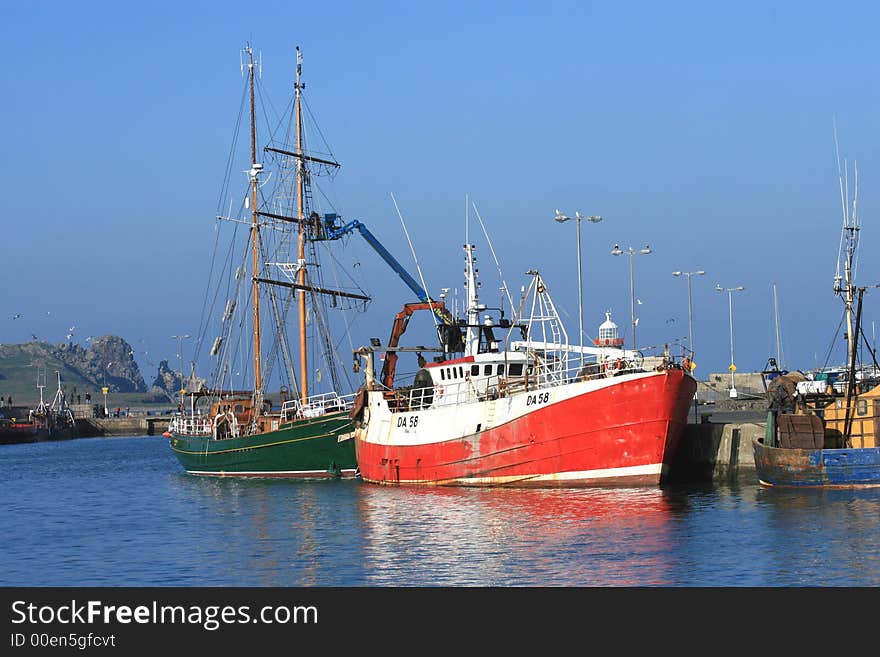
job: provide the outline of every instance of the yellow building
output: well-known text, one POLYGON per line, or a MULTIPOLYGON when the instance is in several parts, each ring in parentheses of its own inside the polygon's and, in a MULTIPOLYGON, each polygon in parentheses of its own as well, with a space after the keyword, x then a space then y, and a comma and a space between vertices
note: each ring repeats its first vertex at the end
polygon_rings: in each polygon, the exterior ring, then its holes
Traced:
MULTIPOLYGON (((850 432, 851 439, 848 447, 873 447, 878 446, 877 438, 878 434, 877 423, 880 418, 880 385, 858 395, 850 402, 854 407, 851 413, 852 426, 850 432)), ((835 441, 836 446, 843 447, 842 440, 846 416, 846 396, 837 398, 825 407, 824 413, 826 441, 835 441)))

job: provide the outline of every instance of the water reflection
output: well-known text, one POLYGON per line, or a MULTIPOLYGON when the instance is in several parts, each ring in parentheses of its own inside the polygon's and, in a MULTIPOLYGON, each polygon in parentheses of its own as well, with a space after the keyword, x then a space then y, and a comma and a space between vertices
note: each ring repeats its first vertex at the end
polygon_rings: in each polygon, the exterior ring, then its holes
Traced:
POLYGON ((386 586, 417 585, 534 586, 605 586, 664 585, 672 583, 674 566, 668 560, 672 513, 669 497, 663 490, 650 488, 618 489, 558 489, 546 490, 436 488, 392 488, 364 486, 359 497, 360 519, 365 528, 365 567, 370 584, 386 586))
POLYGON ((765 511, 762 532, 767 553, 772 555, 773 567, 768 579, 769 585, 822 585, 830 581, 836 586, 880 586, 880 489, 803 489, 759 488, 755 500, 765 511))
POLYGON ((141 437, 69 441, 4 447, 0 484, 7 493, 0 526, 1 585, 12 586, 674 586, 880 586, 880 490, 807 490, 765 489, 756 484, 657 489, 545 489, 387 488, 353 480, 314 482, 201 478, 184 474, 162 438, 141 437))
POLYGON ((204 478, 181 475, 173 482, 182 505, 190 508, 197 516, 190 520, 199 528, 204 541, 198 551, 201 560, 196 569, 210 572, 208 585, 291 586, 349 585, 357 581, 360 564, 357 547, 359 531, 353 518, 359 481, 308 481, 261 479, 204 478))

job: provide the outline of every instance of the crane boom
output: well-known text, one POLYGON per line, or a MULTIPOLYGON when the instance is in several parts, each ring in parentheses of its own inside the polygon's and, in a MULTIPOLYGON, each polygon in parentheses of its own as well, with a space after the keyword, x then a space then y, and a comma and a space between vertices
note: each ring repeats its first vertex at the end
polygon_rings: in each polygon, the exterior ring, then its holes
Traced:
MULTIPOLYGON (((417 296, 420 302, 429 303, 433 301, 425 290, 403 267, 399 262, 359 220, 355 220, 342 224, 338 215, 331 213, 324 215, 323 230, 319 232, 325 240, 331 240, 338 239, 357 230, 366 241, 417 296)), ((454 324, 453 317, 443 304, 432 305, 435 314, 446 325, 450 326, 454 324)))

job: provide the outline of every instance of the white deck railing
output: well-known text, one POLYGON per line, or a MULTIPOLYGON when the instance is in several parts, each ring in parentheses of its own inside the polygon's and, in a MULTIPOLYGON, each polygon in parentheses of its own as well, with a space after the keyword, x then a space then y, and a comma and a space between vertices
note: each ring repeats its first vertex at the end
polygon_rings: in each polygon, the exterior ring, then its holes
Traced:
MULTIPOLYGON (((343 410, 351 410, 355 394, 341 396, 334 392, 329 392, 308 397, 305 405, 299 399, 286 401, 282 404, 280 415, 282 421, 292 421, 297 419, 318 417, 327 413, 343 410)), ((169 423, 168 432, 193 436, 213 436, 213 423, 208 415, 183 413, 174 415, 169 423)), ((241 429, 243 435, 254 432, 255 426, 251 426, 241 429)))
POLYGON ((283 420, 291 420, 301 418, 317 417, 328 413, 343 410, 351 410, 356 394, 341 396, 334 392, 329 392, 308 397, 304 405, 300 399, 288 400, 282 405, 281 412, 283 420))
POLYGON ((172 433, 200 436, 212 436, 213 432, 210 419, 207 415, 193 415, 179 414, 173 416, 169 424, 168 431, 172 433))
MULTIPOLYGON (((577 358, 571 358, 568 363, 575 362, 577 366, 566 368, 540 364, 531 366, 529 374, 515 377, 507 376, 473 377, 466 373, 464 380, 439 382, 430 387, 418 387, 408 386, 385 392, 396 411, 420 410, 424 408, 464 404, 500 398, 521 392, 536 392, 580 381, 601 380, 619 376, 646 372, 639 359, 634 361, 620 359, 601 363, 585 361, 582 368, 577 358)), ((664 367, 680 367, 671 361, 664 367)))

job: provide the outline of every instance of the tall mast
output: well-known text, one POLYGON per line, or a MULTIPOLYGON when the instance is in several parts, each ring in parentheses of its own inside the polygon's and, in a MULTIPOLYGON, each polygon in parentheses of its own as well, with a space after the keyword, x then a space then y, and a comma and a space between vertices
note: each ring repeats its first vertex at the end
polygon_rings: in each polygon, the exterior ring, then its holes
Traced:
MULTIPOLYGON (((301 91, 303 87, 300 81, 302 60, 302 53, 297 45, 296 50, 297 62, 295 86, 296 151, 298 155, 297 162, 297 209, 298 231, 298 265, 297 282, 301 286, 306 286, 304 223, 304 179, 303 170, 305 163, 303 156, 302 141, 301 91)), ((308 396, 308 378, 306 340, 306 303, 305 288, 301 287, 298 292, 300 372, 300 379, 301 401, 305 406, 308 396)))
POLYGON ((257 163, 256 152, 256 129, 255 124, 254 73, 253 50, 247 46, 250 94, 250 118, 252 167, 250 171, 251 185, 251 203, 252 211, 251 238, 252 253, 253 345, 254 389, 256 396, 262 392, 261 368, 260 312, 259 305, 259 236, 257 194, 259 173, 263 166, 257 163))
POLYGON ((469 210, 468 201, 466 196, 466 217, 465 234, 466 242, 464 246, 465 256, 465 285, 467 293, 467 304, 466 308, 467 324, 465 343, 465 355, 475 355, 479 353, 480 339, 479 316, 479 301, 476 260, 474 253, 476 246, 469 241, 469 210))
POLYGON ((857 208, 858 188, 858 171, 856 162, 854 166, 854 193, 852 209, 845 205, 844 209, 845 215, 844 231, 846 238, 844 261, 844 286, 843 293, 845 305, 847 337, 847 363, 854 362, 857 345, 857 331, 854 325, 853 313, 855 301, 856 289, 853 282, 853 264, 858 244, 860 226, 858 222, 857 208))
POLYGON ((853 324, 853 307, 855 299, 855 290, 852 279, 853 275, 852 268, 854 256, 857 247, 859 230, 857 209, 858 195, 858 174, 857 161, 854 165, 854 196, 851 214, 849 204, 848 172, 845 159, 842 173, 836 126, 836 120, 834 126, 834 136, 837 161, 840 197, 843 220, 843 233, 841 241, 842 254, 839 250, 837 270, 834 281, 834 290, 836 294, 840 294, 844 300, 847 337, 847 362, 853 362, 857 348, 855 331, 853 324), (843 286, 841 286, 840 259, 844 260, 843 286))
POLYGON ((782 350, 781 345, 778 311, 778 306, 777 289, 776 284, 773 284, 774 311, 776 343, 776 354, 777 362, 779 367, 783 366, 782 350))
MULTIPOLYGON (((851 349, 850 352, 848 366, 848 382, 846 395, 844 429, 843 435, 846 446, 850 446, 851 433, 853 417, 852 416, 852 400, 856 393, 856 349, 851 349)), ((863 287, 858 289, 858 305, 856 314, 854 334, 857 341, 860 331, 862 303, 863 294, 866 289, 863 287)))
POLYGON ((467 325, 465 344, 466 350, 465 355, 475 355, 479 353, 480 338, 479 317, 479 303, 476 260, 474 253, 477 247, 473 244, 467 243, 464 247, 465 255, 465 284, 467 291, 466 309, 467 325))

